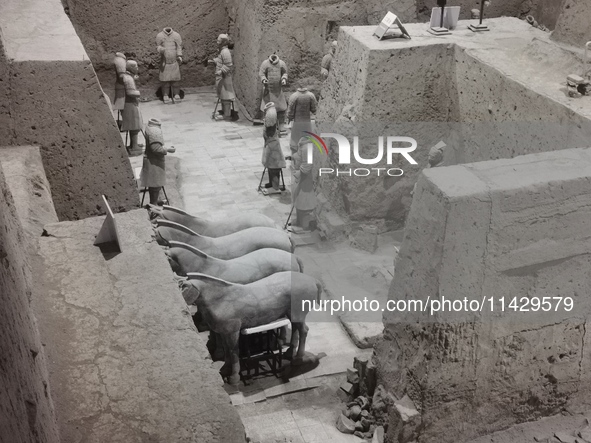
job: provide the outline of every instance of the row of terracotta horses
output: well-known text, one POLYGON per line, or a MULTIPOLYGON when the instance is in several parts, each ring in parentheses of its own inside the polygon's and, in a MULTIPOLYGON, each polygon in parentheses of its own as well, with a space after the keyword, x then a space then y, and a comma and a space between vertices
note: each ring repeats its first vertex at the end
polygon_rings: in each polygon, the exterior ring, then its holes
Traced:
POLYGON ((290 352, 298 351, 291 361, 293 366, 304 361, 306 340, 308 328, 304 322, 311 302, 320 301, 322 286, 317 280, 303 273, 303 262, 293 254, 294 246, 289 234, 277 228, 273 220, 261 214, 244 213, 231 218, 208 220, 191 215, 180 209, 168 206, 151 206, 150 211, 155 224, 155 237, 159 244, 168 247, 166 252, 173 271, 180 276, 189 277, 180 283, 187 305, 196 305, 201 318, 212 332, 220 335, 223 346, 225 363, 220 372, 232 385, 240 381, 240 365, 238 344, 241 330, 264 325, 285 317, 291 321, 293 331, 290 352))

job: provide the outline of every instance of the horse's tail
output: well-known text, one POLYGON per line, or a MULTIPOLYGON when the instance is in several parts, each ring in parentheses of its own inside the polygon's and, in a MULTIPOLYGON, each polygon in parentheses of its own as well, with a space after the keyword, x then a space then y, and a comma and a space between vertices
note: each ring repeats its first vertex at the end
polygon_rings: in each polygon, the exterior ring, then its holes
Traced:
POLYGON ((170 246, 169 241, 162 236, 158 228, 155 228, 154 230, 154 234, 153 234, 156 241, 159 245, 166 246, 170 246))
POLYGON ((304 265, 303 260, 299 257, 294 255, 295 258, 297 262, 299 267, 299 271, 300 273, 304 273, 304 265))
POLYGON ((317 293, 317 300, 316 300, 319 305, 321 301, 321 296, 323 288, 321 283, 318 281, 316 281, 317 293))

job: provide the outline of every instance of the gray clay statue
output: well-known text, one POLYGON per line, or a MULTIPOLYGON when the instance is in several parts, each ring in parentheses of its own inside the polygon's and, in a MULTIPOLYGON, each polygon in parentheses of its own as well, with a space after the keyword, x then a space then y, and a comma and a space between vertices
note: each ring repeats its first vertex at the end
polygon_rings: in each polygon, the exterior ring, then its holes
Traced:
POLYGON ((261 161, 263 165, 267 169, 269 181, 264 188, 273 188, 276 192, 281 188, 279 184, 281 169, 286 167, 285 158, 280 144, 277 123, 277 115, 273 102, 269 102, 265 108, 264 125, 263 134, 264 146, 261 161))
POLYGON ((265 111, 265 106, 270 102, 274 103, 275 110, 277 114, 280 133, 285 131, 285 114, 287 110, 287 101, 283 92, 283 86, 287 85, 288 75, 287 66, 284 61, 279 58, 275 53, 262 62, 259 71, 259 78, 263 85, 263 94, 260 107, 261 111, 265 111))
POLYGON ((330 71, 332 62, 338 45, 337 41, 333 41, 331 44, 330 50, 323 58, 321 62, 321 76, 323 80, 327 79, 330 71))
POLYGON ((162 245, 167 246, 171 240, 188 244, 197 248, 216 258, 227 260, 239 257, 259 249, 272 248, 293 252, 294 247, 288 234, 278 229, 257 227, 249 228, 223 237, 213 238, 200 235, 189 229, 176 223, 164 220, 156 220, 157 227, 155 231, 157 242, 162 245))
POLYGON ((239 257, 229 260, 223 260, 215 258, 194 247, 180 242, 170 241, 169 248, 166 252, 171 267, 176 274, 182 276, 196 272, 220 278, 233 283, 247 284, 261 279, 277 272, 286 271, 303 272, 303 264, 300 258, 286 251, 268 248, 260 249, 239 257))
POLYGON ((182 40, 180 34, 169 27, 167 27, 157 34, 156 38, 157 50, 160 55, 159 78, 162 90, 162 97, 165 103, 168 97, 173 98, 173 101, 180 99, 179 81, 181 80, 180 65, 182 62, 182 40))
POLYGON ((316 113, 317 105, 317 100, 313 93, 309 91, 306 87, 300 87, 290 96, 288 106, 287 117, 289 121, 293 122, 291 132, 290 147, 294 147, 298 145, 299 140, 304 136, 306 136, 305 131, 313 132, 312 123, 311 121, 312 115, 316 113))
POLYGON ((233 103, 236 98, 233 83, 233 75, 234 69, 232 55, 228 47, 229 42, 229 38, 227 34, 221 34, 218 36, 217 43, 221 53, 213 61, 216 66, 215 75, 216 73, 216 89, 218 97, 222 105, 222 113, 225 120, 232 120, 232 109, 233 103))
POLYGON ((297 353, 292 361, 292 366, 306 363, 305 347, 308 330, 305 321, 308 310, 303 301, 320 302, 322 287, 317 280, 305 274, 292 272, 279 272, 253 283, 243 285, 231 283, 205 275, 194 275, 191 280, 182 283, 185 300, 188 305, 195 304, 202 318, 212 331, 222 336, 225 356, 225 363, 219 373, 228 378, 229 384, 237 384, 240 379, 240 363, 238 350, 240 331, 246 328, 261 326, 286 317, 291 320, 293 331, 291 345, 291 353, 297 348, 297 353))
POLYGON ((126 66, 127 58, 122 52, 116 52, 113 62, 115 70, 116 77, 115 88, 115 95, 113 101, 113 109, 117 111, 123 111, 125 104, 125 87, 123 81, 122 75, 126 72, 126 66))
POLYGON ((296 220, 292 224, 306 229, 310 229, 310 222, 314 220, 313 212, 317 204, 317 198, 314 189, 313 164, 308 163, 307 153, 311 143, 307 137, 303 137, 295 147, 290 146, 292 153, 291 171, 292 177, 292 202, 293 206, 296 210, 296 220))
POLYGON ((122 115, 121 132, 129 131, 130 141, 130 145, 128 149, 131 155, 136 155, 142 152, 138 145, 138 135, 143 126, 143 121, 139 106, 139 101, 140 93, 136 86, 135 80, 138 78, 138 66, 136 61, 132 60, 127 60, 126 65, 126 71, 121 75, 125 90, 125 103, 122 115))
POLYGON ((161 188, 165 186, 166 182, 165 165, 165 158, 168 153, 176 152, 174 147, 166 148, 164 142, 160 121, 156 119, 150 119, 145 129, 144 134, 146 141, 146 147, 140 179, 141 187, 148 188, 150 199, 150 204, 157 204, 161 188))
POLYGON ((254 227, 278 228, 276 224, 271 218, 262 214, 246 212, 216 220, 209 220, 191 215, 180 209, 170 206, 150 206, 151 213, 159 218, 175 222, 184 226, 202 235, 215 238, 221 237, 254 227))

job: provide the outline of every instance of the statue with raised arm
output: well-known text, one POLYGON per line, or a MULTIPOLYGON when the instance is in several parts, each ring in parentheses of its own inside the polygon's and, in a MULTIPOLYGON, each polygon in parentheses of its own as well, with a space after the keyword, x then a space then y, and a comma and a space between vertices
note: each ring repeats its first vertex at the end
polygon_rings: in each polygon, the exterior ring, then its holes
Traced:
POLYGON ((139 70, 137 62, 133 60, 126 60, 126 71, 121 75, 125 91, 125 102, 122 114, 121 132, 129 131, 130 140, 130 144, 127 148, 130 155, 137 155, 141 153, 141 149, 138 145, 138 135, 143 126, 143 121, 139 107, 139 101, 140 93, 136 86, 135 80, 137 79, 139 70))
POLYGON ((285 115, 287 108, 287 102, 282 89, 287 83, 288 77, 287 65, 275 54, 273 54, 261 64, 259 71, 259 78, 263 85, 263 94, 260 107, 261 111, 265 111, 265 106, 270 102, 274 103, 275 111, 277 112, 277 116, 280 134, 285 133, 285 115))
POLYGON ((180 99, 179 81, 181 80, 180 65, 182 62, 182 40, 180 34, 169 27, 165 27, 156 37, 157 50, 160 55, 159 79, 161 83, 162 99, 166 103, 168 97, 172 98, 173 102, 180 99))

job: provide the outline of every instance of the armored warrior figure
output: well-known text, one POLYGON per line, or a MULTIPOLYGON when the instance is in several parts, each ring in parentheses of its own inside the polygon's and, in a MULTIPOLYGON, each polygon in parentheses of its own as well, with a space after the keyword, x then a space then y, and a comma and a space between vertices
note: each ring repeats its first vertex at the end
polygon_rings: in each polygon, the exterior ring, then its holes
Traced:
POLYGON ((141 113, 139 109, 139 99, 140 93, 135 84, 135 79, 137 79, 138 69, 137 61, 131 60, 127 60, 126 65, 126 71, 121 75, 125 90, 125 103, 122 115, 121 132, 129 131, 130 139, 130 145, 127 149, 132 156, 142 152, 138 146, 138 132, 142 129, 143 123, 141 113))
POLYGON ((313 93, 304 87, 299 87, 297 91, 290 96, 287 114, 288 120, 293 122, 291 133, 290 148, 297 147, 300 139, 304 136, 306 136, 305 131, 312 132, 311 114, 316 114, 317 100, 313 93))
POLYGON ((161 57, 160 66, 159 79, 161 83, 163 101, 167 102, 167 96, 173 97, 173 103, 175 99, 180 99, 178 82, 181 80, 180 68, 178 64, 182 63, 182 40, 180 34, 174 31, 170 27, 166 27, 156 37, 157 50, 161 57))
POLYGON ((146 141, 146 147, 140 179, 141 186, 148 189, 150 197, 150 204, 158 204, 158 201, 161 188, 164 187, 166 181, 165 168, 165 156, 169 153, 175 152, 175 147, 165 148, 160 121, 156 119, 150 119, 144 133, 146 141))
POLYGON ((286 163, 277 134, 278 122, 277 113, 273 102, 269 102, 265 108, 264 127, 263 131, 264 147, 262 157, 262 164, 268 171, 269 182, 265 186, 267 189, 272 187, 275 191, 279 191, 280 186, 279 181, 281 169, 286 167, 286 163))
POLYGON ((307 153, 309 148, 310 142, 307 137, 303 137, 294 145, 290 145, 290 149, 292 153, 291 157, 292 197, 292 203, 296 210, 296 220, 293 224, 304 229, 309 229, 311 221, 313 221, 314 217, 313 213, 317 203, 316 195, 314 190, 313 177, 313 164, 307 163, 307 153))
POLYGON ((229 41, 228 35, 224 34, 219 34, 217 41, 220 51, 219 56, 212 61, 216 64, 216 90, 222 105, 222 112, 225 120, 232 120, 232 105, 235 98, 235 94, 233 84, 233 72, 234 70, 231 53, 228 47, 229 41))
POLYGON ((336 52, 337 44, 338 44, 336 40, 331 43, 330 52, 324 56, 321 62, 321 75, 323 80, 327 80, 331 66, 332 61, 336 52))
POLYGON ((260 110, 264 111, 266 104, 273 102, 277 115, 280 133, 285 132, 285 113, 287 109, 287 103, 281 87, 287 85, 288 73, 286 64, 275 54, 273 54, 261 64, 259 71, 259 77, 263 85, 263 93, 260 110))
POLYGON ((125 87, 123 83, 122 76, 126 70, 126 63, 127 59, 125 55, 118 51, 115 55, 113 62, 114 64, 116 76, 115 91, 115 96, 113 100, 113 109, 117 111, 121 111, 124 109, 125 101, 125 87))

